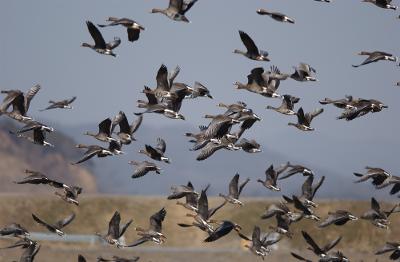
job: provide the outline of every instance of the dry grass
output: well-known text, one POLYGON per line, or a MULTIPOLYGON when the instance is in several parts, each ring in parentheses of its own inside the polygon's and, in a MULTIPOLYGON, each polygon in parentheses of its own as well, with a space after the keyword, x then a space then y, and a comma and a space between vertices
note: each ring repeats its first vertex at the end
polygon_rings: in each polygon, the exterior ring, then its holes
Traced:
MULTIPOLYGON (((0 195, 0 226, 13 222, 21 223, 31 231, 43 231, 43 228, 34 223, 31 217, 31 213, 35 213, 45 220, 50 222, 55 221, 73 212, 77 214, 76 220, 66 228, 66 234, 92 234, 106 231, 108 222, 115 210, 120 211, 123 223, 129 219, 133 219, 133 226, 127 231, 126 238, 128 243, 136 239, 136 232, 132 228, 137 226, 147 227, 149 216, 164 206, 168 212, 164 225, 164 232, 168 238, 165 244, 166 252, 159 248, 151 250, 132 249, 122 251, 97 245, 93 247, 60 243, 44 243, 37 261, 52 261, 44 259, 46 254, 51 258, 56 253, 60 255, 60 261, 74 261, 78 253, 86 254, 93 261, 97 255, 104 254, 142 255, 146 261, 188 261, 186 256, 193 256, 193 261, 203 261, 207 259, 211 261, 257 261, 254 256, 243 250, 241 240, 233 233, 221 240, 211 244, 204 243, 205 234, 195 229, 188 228, 184 229, 177 226, 177 222, 190 222, 190 218, 185 217, 186 211, 183 207, 175 205, 175 201, 169 201, 164 198, 158 197, 124 196, 85 196, 80 199, 81 206, 77 207, 66 204, 52 195, 0 195), (173 252, 167 248, 177 248, 182 250, 178 252, 173 252), (191 251, 185 251, 185 248, 196 249, 191 251), (224 249, 238 251, 233 253, 224 249), (204 248, 210 251, 200 252, 204 248)), ((315 222, 305 221, 293 225, 292 229, 296 236, 291 240, 285 240, 279 245, 279 249, 269 260, 291 261, 287 256, 291 250, 298 250, 307 257, 312 258, 310 252, 304 251, 306 246, 299 232, 303 229, 310 233, 321 245, 338 236, 343 236, 342 242, 337 247, 353 258, 362 258, 366 261, 375 261, 374 251, 386 241, 399 241, 400 231, 400 224, 399 215, 395 214, 391 219, 391 230, 384 230, 376 228, 365 221, 350 222, 342 227, 331 226, 322 230, 317 228, 315 222)), ((274 220, 259 220, 266 206, 278 200, 244 199, 245 206, 240 208, 227 205, 216 215, 215 219, 229 219, 243 226, 243 233, 250 236, 254 225, 259 225, 265 232, 269 225, 275 224, 274 220)), ((359 215, 369 208, 369 202, 349 201, 323 201, 318 208, 318 215, 324 218, 329 210, 344 209, 352 211, 355 215, 359 215)), ((5 256, 18 256, 19 250, 0 252, 0 261, 4 261, 5 256)), ((210 208, 218 204, 223 200, 218 198, 210 198, 210 208)), ((383 208, 389 209, 392 205, 384 203, 383 208)), ((143 246, 150 248, 155 246, 150 243, 143 246)))

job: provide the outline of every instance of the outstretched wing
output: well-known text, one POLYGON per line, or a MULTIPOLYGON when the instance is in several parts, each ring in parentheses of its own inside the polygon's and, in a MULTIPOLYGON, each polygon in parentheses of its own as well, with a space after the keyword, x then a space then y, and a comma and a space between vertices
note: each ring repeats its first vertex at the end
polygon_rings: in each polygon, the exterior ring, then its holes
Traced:
POLYGON ((240 37, 247 50, 248 53, 258 54, 259 52, 259 51, 253 40, 252 40, 248 34, 242 31, 239 31, 240 37))
POLYGON ((165 218, 167 212, 166 212, 165 208, 162 208, 161 210, 154 214, 150 217, 150 229, 156 232, 161 232, 162 228, 162 223, 165 218))
POLYGON ((104 39, 100 32, 97 28, 92 22, 88 21, 86 21, 86 22, 89 32, 91 35, 95 43, 95 47, 101 48, 105 49, 106 48, 106 44, 104 39))

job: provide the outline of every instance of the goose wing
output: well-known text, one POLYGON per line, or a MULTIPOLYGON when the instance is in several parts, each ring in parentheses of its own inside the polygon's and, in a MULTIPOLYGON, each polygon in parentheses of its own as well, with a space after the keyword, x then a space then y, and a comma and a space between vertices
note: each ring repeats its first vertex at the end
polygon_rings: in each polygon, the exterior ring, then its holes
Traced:
POLYGON ((120 231, 119 227, 121 219, 120 215, 121 214, 117 211, 116 210, 110 221, 109 222, 108 231, 107 235, 113 238, 114 239, 118 239, 120 235, 120 231))
POLYGON ((253 40, 252 40, 248 34, 242 31, 239 31, 240 37, 247 50, 248 53, 255 54, 259 54, 259 51, 253 40))
POLYGON ((159 89, 165 91, 169 91, 170 89, 170 87, 168 83, 168 72, 167 67, 163 64, 162 64, 157 73, 156 79, 157 83, 157 89, 159 89))
POLYGON ((107 43, 106 46, 107 49, 112 50, 119 46, 121 43, 121 39, 118 37, 114 37, 114 40, 112 41, 107 43))
POLYGON ((55 227, 58 229, 60 229, 66 226, 72 222, 75 218, 75 214, 73 212, 71 215, 63 219, 56 222, 55 227))
POLYGON ((141 114, 132 124, 130 127, 130 134, 134 134, 137 131, 141 124, 143 120, 143 116, 141 114))
POLYGON ((162 208, 161 210, 154 214, 150 217, 150 230, 152 230, 156 232, 161 232, 162 228, 162 223, 164 220, 167 213, 165 209, 166 208, 162 208))
POLYGON ((236 199, 238 199, 239 195, 238 185, 239 181, 239 174, 235 174, 235 175, 232 179, 229 184, 229 195, 236 199))
POLYGON ((34 221, 43 226, 47 228, 49 231, 54 232, 55 232, 55 227, 47 223, 39 218, 34 214, 32 214, 32 219, 33 217, 34 221))
POLYGON ((198 0, 183 0, 182 3, 182 8, 180 14, 184 15, 187 11, 189 11, 192 7, 198 0))
POLYGON ((157 144, 156 148, 162 152, 163 153, 165 153, 166 149, 166 143, 162 138, 158 138, 157 140, 157 144))
POLYGON ((321 250, 321 249, 315 242, 309 234, 305 231, 301 231, 303 236, 303 237, 307 243, 311 246, 312 250, 315 254, 319 256, 321 254, 326 253, 321 250))
POLYGON ((103 37, 100 32, 97 28, 92 22, 88 21, 86 21, 86 22, 89 32, 91 35, 95 43, 95 47, 105 49, 106 47, 106 43, 103 37))
POLYGON ((41 86, 37 84, 31 88, 30 89, 25 95, 24 108, 25 106, 26 113, 29 110, 30 104, 31 101, 40 90, 41 88, 41 86))
POLYGON ((112 122, 110 118, 108 118, 104 120, 98 125, 99 131, 99 133, 103 133, 107 135, 109 138, 111 135, 111 128, 112 122))

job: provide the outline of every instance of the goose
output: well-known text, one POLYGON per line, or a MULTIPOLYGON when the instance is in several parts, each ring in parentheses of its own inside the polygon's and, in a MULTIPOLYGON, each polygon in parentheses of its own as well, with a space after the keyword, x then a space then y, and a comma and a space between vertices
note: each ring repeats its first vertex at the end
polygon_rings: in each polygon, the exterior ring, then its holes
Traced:
POLYGON ((270 190, 275 191, 280 191, 281 189, 277 186, 277 182, 278 176, 288 168, 288 165, 285 165, 276 170, 274 168, 272 164, 271 164, 267 170, 266 169, 265 174, 266 178, 265 181, 258 179, 257 182, 261 183, 263 186, 270 190))
POLYGON ((378 167, 374 167, 366 166, 365 169, 367 170, 367 174, 353 173, 356 177, 359 177, 359 179, 353 182, 355 183, 359 183, 372 179, 372 185, 377 186, 378 186, 384 183, 385 181, 386 180, 392 176, 391 174, 383 169, 378 167))
POLYGON ((400 177, 398 176, 392 176, 388 178, 383 182, 383 183, 377 186, 376 185, 376 189, 381 189, 391 185, 393 185, 392 190, 391 188, 390 195, 398 194, 396 193, 400 192, 400 177))
POLYGON ((241 122, 242 122, 240 127, 243 131, 251 128, 254 124, 255 123, 262 120, 263 119, 256 114, 255 114, 251 109, 245 112, 240 112, 236 115, 235 119, 241 122))
POLYGON ((164 156, 166 149, 166 145, 165 141, 161 138, 157 138, 157 145, 155 148, 151 146, 146 144, 144 149, 139 150, 139 154, 140 153, 144 154, 153 159, 158 161, 162 161, 166 163, 170 163, 170 159, 168 157, 164 156))
POLYGON ((78 262, 86 262, 86 259, 83 255, 79 254, 78 257, 78 262))
POLYGON ((266 108, 266 109, 270 109, 282 114, 289 115, 296 115, 296 113, 297 112, 293 111, 294 107, 295 104, 299 102, 300 98, 295 97, 290 95, 283 95, 283 99, 281 104, 280 106, 276 108, 268 105, 266 108))
POLYGON ((108 43, 106 43, 101 33, 100 32, 92 22, 86 20, 86 24, 89 32, 94 41, 94 45, 86 43, 82 43, 81 46, 83 47, 87 47, 92 49, 98 53, 115 57, 117 56, 112 50, 119 46, 121 42, 120 38, 115 37, 113 41, 108 43))
POLYGON ((89 145, 79 144, 75 146, 78 148, 88 149, 87 150, 84 155, 83 158, 78 161, 74 163, 72 163, 72 165, 76 165, 84 162, 96 156, 100 158, 103 157, 112 156, 113 154, 110 150, 100 146, 96 145, 89 145))
POLYGON ((394 210, 397 207, 395 206, 390 212, 382 211, 378 202, 375 198, 371 197, 371 209, 365 212, 360 218, 365 220, 369 220, 373 225, 379 228, 388 229, 389 227, 389 221, 388 219, 390 215, 394 210))
POLYGON ((33 241, 33 242, 25 247, 23 247, 24 249, 24 251, 21 256, 19 261, 22 262, 33 262, 35 258, 41 247, 36 241, 33 241))
POLYGON ((321 258, 323 258, 329 256, 328 253, 331 249, 332 249, 341 241, 342 237, 340 236, 332 241, 328 243, 323 247, 320 247, 307 232, 302 230, 301 232, 303 237, 309 246, 308 249, 312 251, 313 253, 321 258))
POLYGON ((375 99, 357 99, 357 101, 353 103, 354 107, 349 109, 347 109, 336 119, 345 119, 346 121, 350 121, 355 119, 356 118, 363 116, 369 113, 374 113, 382 111, 384 108, 388 108, 388 106, 384 104, 380 101, 375 99))
POLYGON ((97 236, 102 239, 106 242, 111 245, 115 245, 117 248, 121 248, 125 246, 119 242, 119 240, 124 234, 133 221, 131 218, 125 225, 121 225, 121 216, 119 212, 115 211, 108 225, 108 231, 106 235, 103 235, 99 233, 96 233, 97 236))
POLYGON ((289 218, 290 222, 298 222, 301 218, 302 220, 302 215, 298 213, 292 212, 286 204, 282 202, 279 203, 270 205, 266 211, 262 214, 261 219, 268 219, 272 217, 274 217, 278 215, 283 216, 285 216, 289 218))
POLYGON ((292 198, 294 206, 296 209, 302 211, 304 218, 311 219, 311 220, 320 221, 320 217, 314 214, 313 210, 309 207, 311 206, 306 204, 306 203, 301 201, 297 196, 293 195, 292 198))
POLYGON ((109 118, 108 118, 104 120, 98 125, 98 133, 96 134, 90 132, 86 132, 85 135, 91 136, 102 142, 107 142, 116 141, 116 139, 112 138, 111 135, 111 130, 112 120, 109 118))
POLYGON ((194 84, 193 88, 192 88, 191 93, 189 96, 190 98, 205 97, 209 97, 207 98, 213 99, 213 97, 211 94, 209 89, 205 86, 199 82, 195 81, 194 84))
POLYGON ((189 196, 187 195, 192 195, 196 197, 199 195, 195 190, 194 192, 194 188, 191 182, 189 181, 187 185, 172 186, 171 188, 172 192, 167 198, 169 200, 179 199, 185 197, 189 196))
POLYGON ((349 221, 353 220, 357 220, 359 219, 348 211, 344 210, 337 210, 334 212, 328 212, 328 216, 322 223, 317 226, 320 228, 324 228, 328 226, 333 224, 339 226, 341 226, 345 224, 349 221))
MULTIPOLYGON (((157 72, 156 79, 157 87, 153 90, 145 86, 145 88, 142 93, 148 94, 146 93, 153 94, 154 94, 156 98, 171 97, 172 95, 170 91, 173 82, 174 81, 170 79, 175 79, 176 76, 169 77, 170 81, 168 79, 168 71, 167 67, 163 64, 162 64, 157 72)), ((178 74, 176 73, 180 71, 180 69, 178 70, 179 67, 175 69, 175 71, 171 73, 174 74, 178 74)))
POLYGON ((20 239, 13 244, 9 246, 0 249, 9 249, 17 247, 21 247, 21 248, 25 249, 32 245, 36 243, 37 245, 37 242, 29 238, 29 236, 15 236, 20 239))
POLYGON ((196 159, 198 161, 202 161, 208 158, 214 154, 216 152, 221 149, 226 149, 235 151, 241 149, 240 147, 236 146, 233 141, 225 136, 220 139, 212 139, 204 146, 199 154, 196 159))
POLYGON ((3 100, 3 102, 0 107, 0 114, 4 113, 13 118, 19 121, 22 120, 32 120, 28 117, 26 115, 30 107, 31 100, 35 97, 36 94, 40 91, 41 87, 38 83, 28 90, 25 94, 19 90, 2 90, 1 93, 7 95, 3 100), (13 111, 7 114, 7 109, 12 105, 13 107, 13 111), (19 115, 20 119, 16 116, 19 115))
POLYGON ((213 232, 209 233, 209 236, 203 241, 206 242, 213 242, 225 236, 231 232, 233 230, 234 230, 238 233, 240 233, 240 231, 242 228, 241 226, 237 224, 230 221, 224 220, 213 232))
POLYGON ((250 180, 248 177, 244 182, 242 182, 239 187, 239 179, 240 175, 239 174, 235 174, 235 175, 230 182, 229 187, 229 195, 219 194, 219 196, 225 199, 228 203, 235 204, 242 206, 243 206, 243 204, 239 199, 239 197, 243 189, 250 180))
POLYGON ((0 229, 0 235, 3 236, 11 236, 9 235, 16 237, 29 237, 30 235, 30 234, 26 228, 25 228, 21 225, 17 223, 13 223, 8 225, 7 225, 0 229))
POLYGON ((65 218, 56 222, 55 224, 50 224, 44 221, 38 217, 34 214, 32 214, 32 218, 39 224, 44 227, 51 232, 58 234, 59 236, 63 236, 66 234, 60 230, 72 222, 75 218, 75 214, 73 212, 72 214, 65 218))
POLYGON ((45 175, 39 172, 25 169, 25 173, 30 175, 28 175, 28 176, 19 181, 14 181, 15 184, 32 184, 36 185, 40 184, 49 185, 56 188, 63 188, 68 186, 60 182, 50 179, 45 175))
POLYGON ((260 149, 261 145, 254 140, 255 139, 249 140, 245 138, 242 138, 239 142, 235 144, 236 146, 240 148, 244 151, 248 153, 255 153, 262 152, 261 147, 260 149))
POLYGON ((352 96, 348 96, 348 95, 343 99, 339 99, 335 100, 328 98, 323 99, 325 100, 320 100, 319 103, 323 105, 329 104, 333 104, 336 107, 343 109, 351 109, 356 107, 353 105, 356 101, 355 100, 354 101, 352 96))
POLYGON ((168 8, 164 9, 153 8, 150 13, 161 13, 168 17, 169 18, 176 21, 180 21, 188 23, 190 23, 189 19, 185 16, 185 13, 189 11, 192 6, 198 1, 196 0, 170 0, 168 8))
POLYGON ((270 16, 273 19, 280 22, 286 22, 294 24, 295 22, 296 21, 292 18, 291 18, 284 14, 278 12, 274 12, 268 11, 264 9, 259 9, 255 12, 260 15, 266 15, 270 16))
POLYGON ((139 261, 140 257, 135 257, 128 259, 129 258, 124 258, 117 256, 112 256, 112 258, 110 259, 106 259, 102 257, 98 257, 97 260, 97 262, 109 262, 107 261, 112 262, 135 262, 139 261))
POLYGON ((391 256, 390 254, 390 259, 392 260, 396 260, 400 258, 400 244, 395 242, 386 242, 386 243, 382 248, 378 249, 375 253, 375 255, 381 255, 390 252, 392 252, 391 256))
POLYGON ((245 52, 237 49, 234 50, 234 53, 240 54, 252 60, 261 61, 271 61, 268 57, 268 52, 261 50, 258 49, 254 42, 247 33, 244 32, 239 30, 239 34, 241 39, 247 50, 245 52))
POLYGON ((231 117, 224 115, 219 115, 213 116, 208 114, 203 117, 206 118, 211 118, 212 120, 205 131, 204 130, 204 135, 203 139, 208 140, 214 138, 221 138, 227 134, 228 134, 232 126, 236 124, 240 123, 240 121, 231 117))
POLYGON ((62 101, 56 101, 50 100, 49 102, 51 105, 44 109, 43 109, 39 111, 44 111, 54 109, 72 109, 74 108, 70 105, 76 100, 77 97, 75 96, 70 99, 60 100, 62 101))
POLYGON ((138 117, 130 126, 129 124, 126 116, 124 112, 123 111, 119 111, 118 115, 115 116, 112 121, 111 133, 113 133, 116 126, 118 125, 119 127, 119 131, 117 134, 121 143, 125 145, 127 145, 136 140, 133 136, 133 134, 137 131, 141 124, 143 120, 143 116, 138 116, 138 117))
POLYGON ((351 65, 354 67, 358 67, 382 60, 392 61, 395 62, 397 61, 397 57, 396 57, 391 54, 385 52, 379 51, 367 52, 369 51, 362 51, 357 54, 360 55, 368 56, 361 64, 357 65, 351 65))
POLYGON ((205 138, 205 131, 206 131, 208 127, 206 126, 201 125, 199 126, 200 132, 198 133, 192 133, 188 132, 184 134, 187 137, 191 137, 192 139, 188 141, 196 144, 194 146, 192 149, 189 150, 194 151, 195 151, 204 147, 209 141, 209 140, 205 138))
POLYGON ((387 9, 397 10, 398 7, 393 5, 391 5, 392 0, 362 0, 362 2, 372 3, 378 7, 382 8, 387 9))
POLYGON ((128 18, 122 18, 110 17, 106 20, 111 23, 106 25, 102 25, 98 24, 98 26, 102 28, 104 27, 121 25, 126 28, 127 28, 128 40, 128 41, 133 42, 139 39, 140 31, 143 30, 144 32, 145 28, 144 27, 135 21, 128 18))
POLYGON ((240 237, 248 241, 251 241, 251 245, 245 244, 245 247, 251 251, 251 252, 257 256, 260 256, 263 260, 265 256, 267 256, 271 251, 271 250, 270 246, 280 241, 281 239, 280 235, 275 233, 267 233, 262 239, 261 236, 261 231, 259 227, 258 226, 254 226, 254 227, 251 239, 246 236, 239 234, 240 237))
MULTIPOLYGON (((187 184, 187 190, 191 190, 194 192, 185 194, 185 202, 183 203, 179 201, 177 201, 176 205, 180 205, 187 209, 191 211, 196 212, 198 211, 198 193, 194 191, 194 189, 193 184, 189 181, 187 184)), ((174 194, 170 195, 168 198, 169 200, 171 196, 177 196, 174 194)), ((206 191, 208 188, 207 186, 206 191)))
POLYGON ((157 244, 161 244, 165 242, 166 237, 165 236, 161 231, 162 231, 162 223, 164 220, 167 213, 165 209, 166 208, 163 208, 157 212, 150 217, 149 226, 150 227, 146 230, 137 226, 135 229, 141 237, 133 243, 129 245, 124 246, 127 247, 132 247, 137 246, 144 243, 148 241, 151 241, 157 244))
POLYGON ((25 121, 25 126, 18 130, 17 133, 19 134, 23 133, 37 129, 50 133, 55 131, 53 127, 48 126, 37 121, 30 120, 26 120, 28 121, 25 121))
POLYGON ((29 141, 34 144, 40 145, 46 147, 54 147, 54 145, 46 141, 45 142, 46 136, 45 132, 49 132, 46 130, 42 130, 41 126, 36 128, 33 128, 32 136, 28 136, 23 134, 18 133, 15 133, 11 131, 8 132, 11 134, 16 135, 16 137, 21 138, 23 138, 29 141))
POLYGON ((146 161, 140 162, 134 161, 130 161, 129 164, 132 165, 136 166, 135 170, 131 177, 134 178, 136 178, 141 177, 145 175, 149 172, 151 171, 155 171, 157 174, 161 174, 161 169, 154 163, 146 161))
POLYGON ((258 67, 251 70, 250 74, 247 76, 248 80, 247 84, 244 84, 237 81, 233 84, 236 86, 236 89, 244 89, 251 92, 259 94, 266 97, 281 98, 281 96, 276 91, 280 84, 280 80, 271 78, 264 74, 264 70, 262 67, 258 67))
MULTIPOLYGON (((302 194, 299 198, 305 206, 310 207, 317 207, 318 205, 314 202, 313 201, 314 198, 316 193, 323 183, 325 179, 325 176, 322 176, 318 182, 314 185, 313 184, 314 179, 314 175, 309 175, 305 181, 302 186, 302 194)), ((290 203, 293 203, 294 200, 284 195, 284 199, 290 203)))
POLYGON ((220 103, 216 106, 226 108, 226 113, 225 111, 224 115, 229 116, 240 112, 244 112, 248 111, 246 102, 239 101, 237 102, 232 104, 228 104, 220 103))
POLYGON ((274 226, 269 226, 269 229, 273 230, 273 232, 274 232, 287 237, 291 239, 293 237, 293 233, 289 228, 292 222, 296 222, 302 219, 302 215, 298 216, 299 217, 295 219, 289 216, 290 215, 280 214, 279 213, 275 215, 275 217, 277 224, 274 228, 274 226))
POLYGON ((310 126, 311 123, 314 118, 315 117, 321 114, 324 110, 321 108, 322 109, 317 109, 312 112, 311 112, 304 114, 302 107, 300 107, 297 113, 298 122, 296 123, 289 122, 288 124, 289 126, 293 126, 303 131, 314 131, 315 129, 310 126))
POLYGON ((303 176, 307 176, 312 175, 314 174, 312 170, 311 169, 306 167, 302 165, 293 165, 288 162, 287 164, 289 169, 286 173, 286 174, 280 177, 279 180, 281 180, 292 176, 299 173, 303 174, 303 176))
POLYGON ((318 81, 317 78, 313 77, 312 74, 317 72, 316 71, 316 70, 308 64, 304 63, 300 63, 298 67, 293 67, 295 71, 290 77, 291 78, 297 81, 303 82, 306 81, 318 81))
POLYGON ((206 192, 208 190, 208 186, 205 188, 207 189, 203 189, 197 202, 197 206, 196 215, 191 214, 187 214, 186 216, 194 218, 194 222, 191 224, 187 224, 179 223, 178 225, 181 227, 190 227, 194 226, 198 228, 203 231, 210 233, 214 232, 214 227, 210 224, 216 222, 216 221, 211 219, 219 209, 221 209, 227 202, 228 201, 221 202, 223 203, 219 205, 214 208, 209 208, 208 198, 206 192))
POLYGON ((78 207, 79 203, 77 199, 79 194, 81 194, 83 189, 81 187, 75 186, 64 186, 63 189, 62 193, 56 192, 55 191, 55 195, 56 195, 66 202, 72 204, 77 205, 78 207))

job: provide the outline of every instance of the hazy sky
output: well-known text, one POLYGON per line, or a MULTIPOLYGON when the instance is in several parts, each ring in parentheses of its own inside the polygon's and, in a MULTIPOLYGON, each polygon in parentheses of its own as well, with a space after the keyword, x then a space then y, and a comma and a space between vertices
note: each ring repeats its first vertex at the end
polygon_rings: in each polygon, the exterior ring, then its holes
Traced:
MULTIPOLYGON (((312 0, 273 0, 267 1, 223 0, 199 0, 187 14, 192 24, 171 21, 163 15, 148 13, 154 7, 164 8, 169 4, 166 0, 105 1, 101 0, 71 1, 57 1, 51 0, 23 1, 5 1, 0 11, 0 88, 26 90, 36 83, 41 84, 43 88, 32 103, 31 114, 37 118, 48 119, 68 126, 85 123, 96 123, 123 110, 132 118, 132 113, 140 110, 136 106, 136 100, 144 97, 141 91, 144 84, 154 88, 156 72, 163 62, 171 70, 178 64, 182 69, 176 81, 192 84, 198 80, 210 89, 215 100, 201 99, 185 101, 181 111, 186 116, 188 125, 208 124, 201 116, 222 112, 215 106, 219 102, 231 103, 240 100, 245 102, 264 120, 244 135, 253 138, 268 146, 263 150, 272 150, 318 166, 322 166, 346 175, 353 171, 361 171, 365 165, 382 166, 396 174, 400 145, 398 137, 400 127, 398 120, 400 90, 393 85, 400 80, 396 63, 382 62, 352 69, 351 64, 359 64, 364 58, 355 54, 362 50, 370 51, 379 50, 399 55, 398 12, 391 10, 384 10, 358 0, 336 0, 329 4, 316 2, 312 0), (313 125, 317 131, 305 133, 288 126, 287 122, 297 120, 264 109, 267 104, 277 106, 281 101, 269 99, 241 90, 234 89, 233 82, 237 81, 246 82, 248 74, 253 67, 276 65, 284 72, 289 72, 300 62, 310 63, 317 71, 317 78, 321 81, 314 83, 302 83, 290 80, 282 82, 278 92, 302 97, 298 105, 309 111, 321 106, 317 101, 325 97, 340 98, 347 94, 355 97, 374 98, 383 101, 390 109, 349 122, 336 120, 339 110, 332 107, 324 107, 325 112, 314 120, 313 125), (146 28, 136 43, 127 42, 126 30, 120 26, 101 29, 106 42, 116 36, 122 38, 122 44, 116 50, 117 58, 100 55, 89 49, 80 47, 81 42, 93 42, 85 25, 86 20, 103 24, 108 16, 127 17, 136 20, 146 28), (260 48, 270 52, 271 63, 254 62, 232 52, 235 48, 244 49, 237 30, 246 31, 260 48), (77 95, 74 111, 50 111, 41 113, 37 110, 46 107, 49 99, 63 99, 77 95), (284 13, 296 19, 296 24, 279 23, 268 17, 255 14, 258 7, 284 13)), ((183 125, 181 121, 167 119, 157 115, 146 115, 144 125, 161 129, 167 125, 183 125)), ((260 162, 260 168, 268 165, 260 162)))

